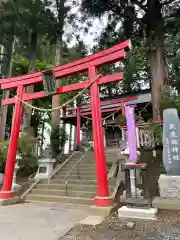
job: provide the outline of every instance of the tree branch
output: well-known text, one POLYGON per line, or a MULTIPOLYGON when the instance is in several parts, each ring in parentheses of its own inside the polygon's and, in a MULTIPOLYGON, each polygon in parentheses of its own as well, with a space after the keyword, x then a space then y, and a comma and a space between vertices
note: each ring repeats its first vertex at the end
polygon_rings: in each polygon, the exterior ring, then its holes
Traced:
POLYGON ((172 3, 176 0, 167 0, 165 1, 160 5, 164 6, 172 3))
POLYGON ((143 0, 139 2, 138 0, 131 0, 132 3, 136 5, 140 8, 146 12, 147 10, 147 5, 142 5, 146 2, 143 0))
POLYGON ((178 8, 177 10, 173 11, 164 17, 164 21, 167 22, 172 22, 177 20, 176 16, 177 18, 177 16, 180 11, 178 8))

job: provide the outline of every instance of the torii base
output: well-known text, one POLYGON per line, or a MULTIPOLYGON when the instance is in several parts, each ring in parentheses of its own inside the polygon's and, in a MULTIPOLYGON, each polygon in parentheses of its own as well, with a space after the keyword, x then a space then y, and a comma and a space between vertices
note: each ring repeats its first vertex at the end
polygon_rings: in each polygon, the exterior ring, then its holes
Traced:
POLYGON ((101 197, 97 196, 94 198, 95 206, 98 207, 108 207, 113 206, 113 198, 111 197, 101 197))
POLYGON ((0 194, 0 199, 9 199, 13 198, 14 194, 12 191, 1 191, 0 194))

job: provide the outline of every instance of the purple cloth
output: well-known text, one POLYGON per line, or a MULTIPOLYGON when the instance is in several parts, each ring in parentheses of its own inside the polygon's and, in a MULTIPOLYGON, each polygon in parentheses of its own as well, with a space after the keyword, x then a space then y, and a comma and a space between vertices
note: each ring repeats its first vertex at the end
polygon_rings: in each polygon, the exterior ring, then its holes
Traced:
POLYGON ((131 162, 137 162, 137 153, 136 130, 134 115, 134 108, 130 106, 125 106, 125 111, 127 126, 127 139, 129 151, 129 157, 128 161, 131 162))

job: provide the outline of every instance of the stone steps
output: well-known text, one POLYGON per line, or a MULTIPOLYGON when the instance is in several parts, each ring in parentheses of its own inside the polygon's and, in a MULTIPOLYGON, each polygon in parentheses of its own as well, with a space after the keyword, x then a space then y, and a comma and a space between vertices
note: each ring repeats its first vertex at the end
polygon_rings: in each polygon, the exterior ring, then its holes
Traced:
MULTIPOLYGON (((57 172, 57 176, 58 175, 65 172, 66 173, 71 172, 69 171, 73 172, 77 172, 78 171, 78 167, 76 165, 72 170, 73 164, 72 167, 68 166, 63 167, 60 171, 57 172)), ((95 166, 90 166, 86 167, 88 166, 82 167, 84 166, 79 166, 79 171, 82 172, 95 172, 95 166)))
MULTIPOLYGON (((82 154, 76 153, 63 167, 59 169, 57 173, 54 175, 52 179, 48 180, 42 180, 37 184, 35 186, 26 197, 26 200, 31 202, 50 203, 61 204, 61 203, 77 205, 94 205, 94 198, 97 194, 97 187, 95 166, 94 153, 88 153, 86 157, 73 169, 74 164, 81 158, 82 154), (79 168, 79 180, 78 177, 78 166, 79 168), (64 179, 67 174, 68 174, 65 180, 64 179)), ((109 190, 112 194, 116 183, 116 180, 109 180, 109 190)))
POLYGON ((76 175, 69 175, 66 177, 66 175, 56 175, 53 180, 63 180, 65 177, 67 178, 64 180, 92 180, 96 179, 96 175, 94 174, 79 174, 79 177, 78 174, 74 174, 76 175))
MULTIPOLYGON (((80 185, 80 184, 78 185, 70 183, 68 183, 67 187, 69 192, 69 190, 71 191, 75 190, 78 191, 76 190, 86 191, 88 188, 88 191, 93 191, 93 192, 97 191, 97 186, 94 184, 86 185, 88 184, 80 185)), ((36 189, 45 189, 60 190, 64 190, 66 188, 66 184, 64 183, 52 183, 48 184, 38 184, 36 185, 36 189)))
POLYGON ((64 203, 82 205, 93 205, 94 203, 94 199, 92 198, 86 198, 76 197, 60 196, 49 195, 35 194, 29 194, 26 199, 26 201, 31 201, 35 202, 38 201, 43 202, 60 203, 64 203))
POLYGON ((92 197, 96 196, 96 191, 92 191, 92 193, 89 189, 87 192, 87 189, 79 190, 80 191, 73 189, 73 190, 68 188, 64 188, 60 190, 54 189, 33 189, 31 193, 33 194, 40 195, 38 194, 42 195, 59 196, 77 197, 90 198, 94 198, 92 197))

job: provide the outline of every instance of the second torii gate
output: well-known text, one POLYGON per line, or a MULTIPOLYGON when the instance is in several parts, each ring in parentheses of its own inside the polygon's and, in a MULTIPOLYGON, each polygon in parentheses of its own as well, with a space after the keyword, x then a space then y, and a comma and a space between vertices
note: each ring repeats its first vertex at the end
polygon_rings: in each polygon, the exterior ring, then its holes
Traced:
MULTIPOLYGON (((95 197, 95 205, 103 207, 110 206, 112 205, 112 200, 109 195, 107 175, 103 136, 102 127, 102 122, 100 106, 99 85, 122 80, 124 75, 120 73, 100 77, 97 81, 93 81, 98 77, 97 69, 105 64, 124 60, 131 47, 131 42, 128 40, 113 47, 79 60, 60 66, 54 67, 52 70, 56 79, 69 76, 77 73, 88 72, 88 79, 83 82, 62 86, 57 89, 56 93, 53 93, 52 95, 65 93, 85 88, 90 85, 91 108, 94 142, 96 166, 97 186, 97 197, 95 197)), ((13 198, 12 186, 12 182, 17 151, 20 128, 23 112, 23 105, 22 101, 29 101, 29 100, 47 97, 45 91, 29 93, 25 93, 25 86, 43 83, 43 77, 41 72, 38 72, 18 77, 2 79, 0 81, 1 90, 17 89, 17 97, 2 100, 2 105, 15 104, 11 132, 9 147, 7 157, 4 179, 2 190, 0 193, 0 198, 4 199, 13 198)))

